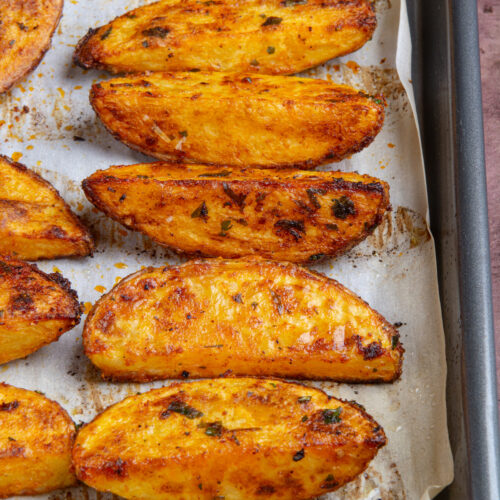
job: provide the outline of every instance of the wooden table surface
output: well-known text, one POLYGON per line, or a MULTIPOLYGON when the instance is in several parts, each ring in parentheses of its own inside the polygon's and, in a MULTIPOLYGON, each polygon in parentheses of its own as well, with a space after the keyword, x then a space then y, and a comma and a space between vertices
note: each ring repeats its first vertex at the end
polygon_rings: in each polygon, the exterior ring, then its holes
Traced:
POLYGON ((499 94, 500 90, 500 0, 478 0, 482 81, 486 152, 490 237, 491 262, 493 287, 494 312, 496 329, 496 344, 497 378, 500 388, 500 98, 499 94))

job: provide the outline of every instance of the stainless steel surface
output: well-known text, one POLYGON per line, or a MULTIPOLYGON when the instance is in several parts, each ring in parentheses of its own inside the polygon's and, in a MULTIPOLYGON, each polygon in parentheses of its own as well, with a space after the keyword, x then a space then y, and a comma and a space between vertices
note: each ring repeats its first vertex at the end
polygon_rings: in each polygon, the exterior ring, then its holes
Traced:
POLYGON ((488 222, 487 215, 479 51, 476 2, 461 0, 450 2, 439 0, 408 0, 414 45, 413 74, 426 166, 432 231, 436 239, 441 298, 447 345, 448 373, 448 416, 450 435, 455 461, 455 482, 439 497, 457 500, 500 500, 498 421, 490 272, 488 222))

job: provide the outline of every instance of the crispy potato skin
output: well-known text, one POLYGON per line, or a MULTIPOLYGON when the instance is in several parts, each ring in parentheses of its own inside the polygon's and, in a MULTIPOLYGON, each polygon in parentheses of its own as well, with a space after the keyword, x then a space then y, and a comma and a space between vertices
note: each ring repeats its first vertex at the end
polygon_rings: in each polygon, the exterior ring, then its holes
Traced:
POLYGON ((370 144, 381 128, 384 120, 384 99, 380 96, 369 96, 350 87, 315 79, 248 74, 198 73, 154 73, 113 79, 93 85, 90 95, 91 104, 107 129, 118 139, 132 148, 160 159, 208 164, 275 168, 294 167, 309 169, 329 161, 338 161, 370 144))
POLYGON ((36 266, 4 256, 0 256, 0 364, 24 357, 47 344, 57 340, 65 332, 71 329, 80 322, 81 311, 76 292, 70 289, 70 282, 57 273, 48 275, 39 270, 36 266))
POLYGON ((34 260, 73 256, 86 256, 92 253, 94 244, 90 234, 59 194, 50 184, 37 174, 24 166, 0 155, 0 217, 0 254, 9 255, 25 260, 34 260))
POLYGON ((76 432, 74 424, 64 409, 57 403, 37 393, 0 383, 0 498, 22 495, 36 495, 72 485, 76 482, 71 461, 71 453, 76 432))
POLYGON ((334 490, 354 478, 365 469, 386 441, 382 428, 357 405, 332 398, 318 389, 271 379, 226 378, 173 385, 128 398, 106 410, 78 432, 73 453, 74 464, 78 478, 98 490, 109 491, 126 498, 137 500, 175 500, 224 498, 234 500, 248 500, 264 498, 286 500, 309 499, 334 490), (334 410, 339 416, 338 422, 325 422, 325 410, 334 410))
POLYGON ((83 338, 85 352, 92 362, 101 369, 104 377, 117 380, 148 381, 156 379, 216 377, 224 374, 270 376, 300 379, 334 380, 348 382, 391 382, 400 376, 404 351, 400 343, 397 330, 361 299, 334 280, 289 263, 279 263, 256 258, 233 260, 218 259, 191 261, 179 266, 146 269, 124 279, 95 304, 85 323, 83 338))
POLYGON ((159 163, 115 167, 94 173, 82 183, 87 197, 96 207, 128 228, 140 231, 162 244, 191 255, 232 258, 247 255, 259 255, 267 258, 297 262, 314 262, 326 256, 336 256, 348 250, 361 241, 381 222, 384 214, 389 207, 389 186, 376 178, 356 174, 337 172, 310 172, 293 169, 272 171, 266 170, 159 163))
POLYGON ((27 74, 36 68, 50 46, 52 36, 61 16, 63 5, 63 0, 0 0, 0 10, 2 17, 2 23, 0 33, 0 94, 6 91, 27 74))
POLYGON ((300 2, 281 0, 261 0, 202 2, 195 0, 164 0, 136 9, 95 30, 91 30, 79 43, 75 52, 75 62, 85 68, 96 68, 125 73, 149 71, 187 71, 191 70, 245 72, 259 72, 265 74, 293 74, 315 66, 333 58, 355 51, 371 38, 376 26, 376 15, 371 1, 311 0, 300 2))

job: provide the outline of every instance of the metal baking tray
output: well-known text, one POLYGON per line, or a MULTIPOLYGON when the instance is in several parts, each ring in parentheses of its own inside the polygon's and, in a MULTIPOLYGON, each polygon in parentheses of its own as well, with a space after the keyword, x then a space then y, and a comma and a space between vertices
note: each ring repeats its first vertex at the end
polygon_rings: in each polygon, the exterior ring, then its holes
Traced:
POLYGON ((436 241, 441 300, 446 339, 448 372, 447 395, 449 431, 455 463, 455 482, 437 498, 457 500, 500 500, 500 461, 494 335, 492 308, 488 225, 477 11, 477 2, 470 0, 407 0, 413 43, 412 74, 427 175, 431 228, 436 241))

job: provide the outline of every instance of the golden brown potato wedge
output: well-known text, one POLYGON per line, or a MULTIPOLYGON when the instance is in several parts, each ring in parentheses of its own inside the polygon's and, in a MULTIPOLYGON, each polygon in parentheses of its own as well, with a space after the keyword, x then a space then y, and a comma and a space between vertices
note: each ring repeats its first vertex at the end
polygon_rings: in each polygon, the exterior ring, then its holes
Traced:
POLYGON ((120 380, 146 381, 166 378, 215 377, 229 372, 238 375, 250 375, 357 382, 391 382, 400 376, 404 351, 396 329, 361 299, 334 280, 292 264, 252 258, 236 260, 208 260, 190 261, 182 265, 159 268, 148 268, 124 279, 95 304, 85 323, 83 338, 85 352, 92 362, 101 369, 104 377, 120 380))
POLYGON ((249 74, 199 73, 155 73, 113 79, 93 85, 90 96, 91 104, 103 123, 114 136, 132 148, 160 159, 209 164, 266 167, 289 167, 296 166, 307 169, 328 161, 338 161, 370 144, 381 128, 384 120, 384 99, 380 96, 371 96, 347 86, 334 84, 323 80, 249 74))
POLYGON ((300 72, 333 58, 355 51, 371 38, 376 26, 376 18, 372 0, 349 2, 337 0, 248 0, 241 2, 226 0, 203 2, 196 0, 163 0, 134 10, 95 30, 91 29, 78 45, 75 54, 75 61, 83 67, 105 69, 115 72, 174 71, 202 70, 209 71, 260 72, 266 74, 290 74, 300 72))
POLYGON ((73 256, 85 256, 91 254, 94 247, 93 241, 88 231, 54 188, 36 173, 0 154, 0 254, 13 256, 25 260, 34 260, 73 256))
POLYGON ((57 403, 38 393, 0 383, 0 498, 23 495, 36 495, 72 485, 76 482, 71 461, 71 453, 75 436, 75 426, 65 410, 57 403))
POLYGON ((23 357, 56 340, 65 332, 71 329, 80 322, 81 311, 76 292, 70 289, 70 282, 57 273, 46 275, 35 266, 0 255, 0 364, 23 357))
POLYGON ((216 256, 231 258, 255 254, 268 258, 298 262, 312 262, 327 256, 336 256, 348 250, 366 237, 380 222, 389 205, 389 188, 386 183, 375 178, 354 173, 330 172, 310 172, 294 169, 272 171, 259 169, 246 169, 231 167, 211 167, 199 165, 185 165, 157 162, 158 163, 116 167, 95 173, 83 181, 83 188, 89 200, 98 208, 130 229, 139 230, 161 244, 191 255, 216 256))
POLYGON ((321 390, 271 379, 229 378, 178 384, 130 397, 106 410, 92 422, 81 429, 76 439, 73 456, 77 477, 99 491, 109 491, 122 497, 138 500, 216 499, 247 500, 266 498, 284 500, 309 499, 334 490, 353 479, 364 470, 386 441, 384 431, 360 406, 330 397, 321 390))
POLYGON ((24 76, 35 69, 50 46, 52 35, 59 21, 63 6, 63 0, 0 0, 1 27, 0 32, 0 94, 6 91, 24 76))

